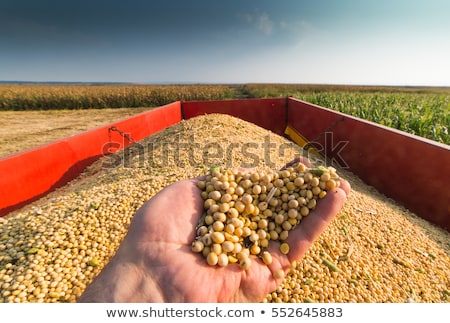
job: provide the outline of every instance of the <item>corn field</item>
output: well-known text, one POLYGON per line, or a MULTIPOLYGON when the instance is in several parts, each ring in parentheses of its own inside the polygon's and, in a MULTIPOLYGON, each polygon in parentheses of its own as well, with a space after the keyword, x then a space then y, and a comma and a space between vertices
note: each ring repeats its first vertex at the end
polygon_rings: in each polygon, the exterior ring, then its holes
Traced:
POLYGON ((0 111, 9 110, 42 110, 65 109, 117 108, 130 107, 152 107, 164 105, 179 100, 187 101, 196 100, 216 100, 232 98, 234 92, 229 86, 219 85, 42 85, 38 84, 26 85, 0 85, 0 111))
POLYGON ((449 132, 450 122, 450 88, 403 88, 340 86, 268 85, 249 84, 244 87, 248 97, 260 98, 267 97, 280 97, 291 96, 321 106, 400 130, 446 144, 450 144, 450 136, 449 132))
POLYGON ((105 84, 84 85, 2 84, 0 88, 0 111, 18 110, 88 109, 97 108, 152 107, 164 105, 179 100, 185 101, 200 100, 218 100, 240 98, 259 98, 291 96, 315 104, 433 140, 445 144, 450 144, 450 88, 342 86, 324 85, 264 84, 226 85, 159 85, 105 84))

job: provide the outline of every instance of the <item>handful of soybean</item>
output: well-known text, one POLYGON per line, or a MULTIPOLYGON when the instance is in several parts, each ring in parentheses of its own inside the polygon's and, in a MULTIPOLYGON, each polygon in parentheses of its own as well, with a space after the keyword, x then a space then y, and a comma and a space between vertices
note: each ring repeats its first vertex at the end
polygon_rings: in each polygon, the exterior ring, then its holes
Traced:
POLYGON ((280 251, 284 254, 288 254, 290 247, 285 241, 290 233, 316 206, 319 200, 325 196, 327 191, 340 186, 339 177, 333 167, 326 167, 322 166, 310 168, 302 163, 298 162, 281 170, 264 172, 250 171, 212 167, 205 180, 197 182, 204 202, 204 213, 200 220, 196 229, 196 236, 192 244, 192 251, 203 255, 209 265, 226 266, 231 263, 237 263, 244 271, 252 265, 250 255, 256 255, 268 266, 272 261, 272 256, 266 249, 271 241, 280 241, 280 251))

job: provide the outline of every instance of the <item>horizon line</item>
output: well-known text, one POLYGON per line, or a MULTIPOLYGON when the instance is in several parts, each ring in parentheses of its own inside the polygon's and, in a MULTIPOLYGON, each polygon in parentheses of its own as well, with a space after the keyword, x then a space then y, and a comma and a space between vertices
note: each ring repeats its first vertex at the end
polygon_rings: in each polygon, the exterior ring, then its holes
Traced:
POLYGON ((321 83, 289 82, 201 82, 191 81, 167 82, 169 81, 153 82, 109 81, 48 81, 6 80, 0 80, 0 84, 21 84, 26 85, 39 84, 46 85, 44 84, 53 85, 197 85, 195 84, 204 85, 244 85, 249 84, 272 85, 289 85, 322 86, 339 86, 346 87, 344 86, 355 87, 384 87, 417 88, 450 88, 450 85, 410 85, 406 84, 402 85, 398 84, 375 84, 353 83, 321 83))

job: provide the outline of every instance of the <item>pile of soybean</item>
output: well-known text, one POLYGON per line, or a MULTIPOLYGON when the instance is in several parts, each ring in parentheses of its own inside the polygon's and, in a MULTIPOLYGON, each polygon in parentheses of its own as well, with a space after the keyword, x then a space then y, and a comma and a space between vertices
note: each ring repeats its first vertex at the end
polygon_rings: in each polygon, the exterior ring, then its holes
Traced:
MULTIPOLYGON (((227 115, 210 114, 183 121, 149 137, 114 157, 106 156, 87 169, 80 177, 48 196, 0 219, 0 302, 75 302, 87 286, 102 269, 116 251, 127 231, 131 219, 139 207, 160 190, 175 181, 205 175, 214 167, 234 168, 238 167, 253 168, 262 173, 280 169, 296 157, 304 154, 301 148, 282 137, 248 122, 227 115)), ((337 173, 351 183, 352 191, 344 206, 327 229, 300 260, 295 262, 279 288, 266 296, 263 302, 450 302, 450 237, 449 233, 429 223, 387 198, 346 170, 336 167, 337 173)), ((320 156, 309 155, 314 168, 326 164, 320 156)), ((255 261, 264 261, 252 255, 255 261)))
MULTIPOLYGON (((226 266, 237 262, 242 269, 248 270, 252 262, 250 255, 258 256, 266 265, 272 264, 272 256, 267 248, 272 241, 280 242, 279 252, 286 255, 290 252, 290 246, 286 241, 291 231, 297 227, 316 207, 319 200, 326 196, 327 192, 340 186, 340 181, 335 168, 322 166, 311 168, 299 161, 294 161, 279 171, 267 171, 262 173, 253 170, 225 169, 218 167, 212 167, 210 174, 198 182, 204 202, 204 213, 200 220, 196 229, 196 236, 192 244, 192 251, 203 255, 210 266, 226 266)), ((274 277, 281 278, 285 276, 282 269, 274 273, 274 277)))

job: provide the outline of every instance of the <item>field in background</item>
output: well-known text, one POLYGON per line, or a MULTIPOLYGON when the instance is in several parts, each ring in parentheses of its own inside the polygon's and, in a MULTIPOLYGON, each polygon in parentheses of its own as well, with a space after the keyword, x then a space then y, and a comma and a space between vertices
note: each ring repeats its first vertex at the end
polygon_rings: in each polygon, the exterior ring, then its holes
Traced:
POLYGON ((450 144, 450 88, 402 87, 339 86, 312 85, 248 84, 243 87, 248 97, 258 98, 291 96, 315 104, 367 120, 446 144, 450 144))
POLYGON ((187 101, 198 100, 216 100, 233 98, 235 92, 233 88, 227 85, 134 85, 130 84, 118 85, 101 84, 85 85, 72 85, 20 84, 0 84, 0 111, 11 110, 19 111, 24 110, 83 109, 100 108, 147 107, 159 106, 179 100, 187 101))
POLYGON ((49 85, 39 84, 0 84, 0 157, 89 129, 140 112, 144 108, 160 106, 178 100, 219 100, 241 98, 258 98, 291 96, 315 104, 342 112, 446 144, 450 144, 449 126, 450 122, 450 88, 345 86, 329 85, 261 84, 227 85, 186 85, 78 84, 74 85, 62 84, 49 85))
POLYGON ((28 111, 0 111, 0 157, 15 153, 47 143, 58 139, 74 135, 81 132, 130 116, 134 115, 149 109, 150 108, 119 108, 115 109, 64 110, 28 111))

